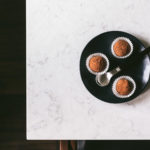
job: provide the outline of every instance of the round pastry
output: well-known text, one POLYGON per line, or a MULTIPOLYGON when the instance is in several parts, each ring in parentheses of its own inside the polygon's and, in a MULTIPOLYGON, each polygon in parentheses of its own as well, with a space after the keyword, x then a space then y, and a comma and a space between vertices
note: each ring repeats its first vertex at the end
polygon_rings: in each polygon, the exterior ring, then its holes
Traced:
POLYGON ((116 55, 121 57, 127 55, 130 51, 131 48, 128 42, 124 40, 119 40, 114 44, 113 48, 114 52, 116 55))
POLYGON ((121 95, 127 95, 132 91, 133 87, 132 83, 128 80, 124 78, 120 79, 119 79, 116 84, 116 91, 121 95))
POLYGON ((121 76, 117 78, 114 82, 112 88, 112 92, 113 90, 114 95, 120 98, 127 98, 134 94, 135 90, 136 90, 136 86, 135 82, 131 77, 127 76, 121 76))
POLYGON ((129 57, 132 53, 133 49, 133 45, 131 41, 128 39, 124 37, 120 37, 118 38, 113 41, 111 49, 112 49, 112 53, 115 57, 120 58, 125 58, 129 57))
POLYGON ((100 72, 104 70, 106 66, 106 60, 101 56, 95 56, 91 57, 91 59, 89 61, 89 66, 92 71, 96 72, 100 72))
POLYGON ((108 70, 109 66, 109 61, 108 59, 104 54, 100 53, 95 53, 93 54, 92 54, 88 57, 86 61, 86 65, 88 70, 89 71, 93 74, 95 74, 95 75, 99 73, 102 74, 106 72, 108 70))

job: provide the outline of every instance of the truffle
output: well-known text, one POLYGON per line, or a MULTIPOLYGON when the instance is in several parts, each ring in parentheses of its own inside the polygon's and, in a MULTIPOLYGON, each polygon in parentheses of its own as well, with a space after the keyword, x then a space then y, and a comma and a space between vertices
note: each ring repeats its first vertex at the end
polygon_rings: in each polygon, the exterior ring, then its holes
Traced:
POLYGON ((92 71, 96 72, 100 72, 104 70, 106 66, 106 61, 103 57, 99 56, 94 56, 90 59, 89 64, 89 66, 92 71))
POLYGON ((121 57, 126 55, 130 52, 131 48, 128 42, 124 40, 119 40, 114 44, 113 48, 114 52, 117 56, 121 57))
POLYGON ((121 79, 117 81, 116 86, 116 91, 121 95, 127 95, 132 91, 133 87, 132 83, 128 80, 126 79, 121 79))

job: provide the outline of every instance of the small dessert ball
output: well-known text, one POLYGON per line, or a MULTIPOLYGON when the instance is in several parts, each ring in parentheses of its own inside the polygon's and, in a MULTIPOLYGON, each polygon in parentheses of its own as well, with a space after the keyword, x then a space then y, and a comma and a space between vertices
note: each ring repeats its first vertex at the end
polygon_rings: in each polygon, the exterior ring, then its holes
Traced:
POLYGON ((104 70, 106 66, 106 61, 103 57, 99 56, 94 56, 90 59, 89 64, 89 66, 92 71, 96 72, 100 72, 104 70))
POLYGON ((121 95, 127 95, 131 92, 133 87, 131 82, 126 79, 122 79, 118 80, 118 81, 116 85, 116 91, 121 95))
POLYGON ((128 42, 124 40, 119 40, 114 44, 113 49, 116 55, 121 57, 126 55, 130 52, 131 48, 128 42))

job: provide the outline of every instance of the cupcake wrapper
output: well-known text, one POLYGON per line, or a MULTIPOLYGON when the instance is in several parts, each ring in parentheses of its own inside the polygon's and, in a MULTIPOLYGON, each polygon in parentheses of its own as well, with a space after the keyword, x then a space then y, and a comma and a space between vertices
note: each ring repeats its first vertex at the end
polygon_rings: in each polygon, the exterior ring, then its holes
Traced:
POLYGON ((111 47, 111 51, 114 57, 118 58, 119 59, 123 59, 128 57, 132 54, 134 46, 133 45, 133 44, 130 39, 129 39, 125 37, 119 37, 115 39, 112 43, 111 47), (117 56, 114 51, 113 48, 114 44, 119 40, 124 40, 129 43, 130 47, 131 48, 129 53, 127 55, 123 56, 117 56))
POLYGON ((107 56, 101 53, 95 53, 90 55, 89 55, 86 61, 86 66, 89 72, 95 75, 100 74, 104 74, 106 71, 107 73, 107 71, 109 67, 109 61, 107 57, 105 57, 107 56), (91 70, 89 66, 89 63, 90 59, 94 56, 99 56, 103 57, 106 61, 106 68, 101 72, 95 72, 91 70))
POLYGON ((134 80, 132 80, 134 79, 128 76, 121 76, 117 78, 114 82, 112 86, 112 89, 113 93, 116 97, 123 98, 128 98, 133 95, 136 89, 136 84, 134 80), (116 85, 118 81, 119 80, 123 78, 128 80, 133 84, 133 88, 131 92, 127 95, 120 95, 116 90, 116 85))

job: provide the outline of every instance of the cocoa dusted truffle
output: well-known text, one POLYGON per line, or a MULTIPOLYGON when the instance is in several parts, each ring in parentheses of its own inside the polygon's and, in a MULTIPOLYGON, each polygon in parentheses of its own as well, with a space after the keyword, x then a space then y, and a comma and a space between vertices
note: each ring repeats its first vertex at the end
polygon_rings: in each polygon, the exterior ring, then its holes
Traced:
POLYGON ((114 44, 113 48, 114 52, 117 56, 121 57, 126 55, 130 52, 131 48, 128 42, 124 40, 119 40, 114 44))
POLYGON ((117 81, 116 86, 116 91, 121 95, 127 95, 132 91, 133 87, 132 83, 128 80, 126 79, 121 79, 117 81))
POLYGON ((94 53, 90 55, 89 55, 86 60, 86 64, 85 64, 89 72, 95 75, 100 74, 104 74, 109 68, 109 60, 105 54, 101 53, 94 53))
POLYGON ((90 59, 89 64, 89 66, 92 71, 96 72, 100 72, 104 70, 106 66, 106 61, 103 57, 99 56, 94 56, 90 59))

